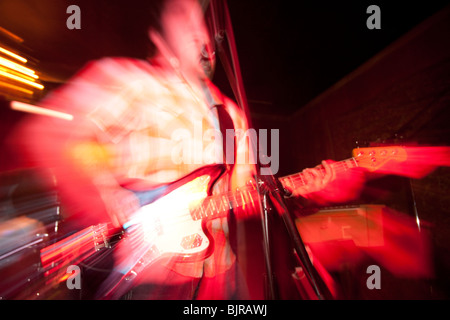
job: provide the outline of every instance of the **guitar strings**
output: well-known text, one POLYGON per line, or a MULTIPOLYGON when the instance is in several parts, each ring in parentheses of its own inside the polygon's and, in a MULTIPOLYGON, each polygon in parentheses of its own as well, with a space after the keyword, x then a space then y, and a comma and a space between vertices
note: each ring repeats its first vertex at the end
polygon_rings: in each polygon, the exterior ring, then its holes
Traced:
MULTIPOLYGON (((292 185, 293 184, 294 189, 298 187, 304 186, 308 184, 308 180, 306 177, 307 173, 303 172, 299 172, 301 173, 292 174, 282 178, 282 180, 286 180, 286 181, 288 185, 290 181, 292 185)), ((333 163, 332 166, 337 172, 344 172, 352 168, 356 167, 356 164, 351 160, 344 160, 346 161, 336 162, 338 163, 333 163)), ((322 166, 321 166, 314 168, 317 169, 322 175, 326 175, 325 174, 326 169, 322 166)))
MULTIPOLYGON (((233 192, 231 191, 217 195, 213 195, 205 198, 202 204, 192 210, 188 209, 189 213, 175 218, 171 220, 171 226, 175 227, 180 224, 184 224, 188 222, 209 219, 218 218, 226 215, 230 209, 234 209, 246 206, 252 204, 254 207, 254 199, 259 196, 257 190, 251 187, 247 187, 233 192), (229 200, 224 202, 224 199, 229 200)), ((292 184, 294 188, 308 184, 308 180, 305 176, 305 171, 280 178, 288 184, 286 185, 292 184)), ((337 172, 344 172, 357 166, 353 159, 347 160, 331 164, 337 172)), ((326 170, 322 165, 315 168, 324 175, 326 170)), ((153 228, 153 232, 158 232, 157 228, 153 228)))

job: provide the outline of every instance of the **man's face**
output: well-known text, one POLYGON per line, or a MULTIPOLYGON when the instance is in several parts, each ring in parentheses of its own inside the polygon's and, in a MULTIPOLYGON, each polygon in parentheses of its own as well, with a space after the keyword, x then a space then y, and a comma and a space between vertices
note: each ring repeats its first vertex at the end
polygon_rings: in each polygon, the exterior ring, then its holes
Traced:
POLYGON ((169 48, 179 61, 181 69, 186 72, 204 74, 200 61, 202 49, 205 44, 209 44, 209 35, 204 20, 202 10, 197 0, 170 0, 166 6, 162 14, 161 19, 163 30, 163 36, 169 48))

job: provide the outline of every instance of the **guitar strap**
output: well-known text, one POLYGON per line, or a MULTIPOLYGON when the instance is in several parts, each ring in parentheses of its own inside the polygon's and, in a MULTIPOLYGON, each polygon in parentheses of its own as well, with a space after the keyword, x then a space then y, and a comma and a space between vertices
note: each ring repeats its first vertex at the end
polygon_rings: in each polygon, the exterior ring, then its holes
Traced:
POLYGON ((224 163, 229 171, 231 171, 233 167, 235 162, 236 152, 236 140, 233 121, 232 120, 224 105, 220 104, 213 107, 213 111, 215 110, 219 124, 219 129, 222 134, 223 163, 224 163))
MULTIPOLYGON (((229 191, 231 188, 231 177, 236 160, 237 152, 235 129, 233 121, 224 104, 215 101, 206 85, 204 87, 206 97, 207 97, 210 109, 213 113, 215 118, 214 120, 215 126, 222 134, 223 163, 226 169, 225 177, 221 181, 224 185, 225 190, 229 191)), ((238 249, 237 224, 236 217, 232 209, 228 212, 227 223, 229 232, 228 236, 228 240, 232 251, 237 255, 238 249)), ((201 280, 197 285, 196 292, 194 293, 194 297, 197 295, 201 280)), ((229 278, 230 281, 235 281, 237 280, 229 278)))
POLYGON ((215 129, 220 131, 222 135, 223 164, 225 164, 227 171, 230 172, 232 171, 235 162, 236 156, 236 141, 234 124, 232 119, 223 103, 216 101, 212 95, 210 90, 204 82, 203 84, 203 89, 210 109, 214 116, 213 121, 214 121, 215 129))

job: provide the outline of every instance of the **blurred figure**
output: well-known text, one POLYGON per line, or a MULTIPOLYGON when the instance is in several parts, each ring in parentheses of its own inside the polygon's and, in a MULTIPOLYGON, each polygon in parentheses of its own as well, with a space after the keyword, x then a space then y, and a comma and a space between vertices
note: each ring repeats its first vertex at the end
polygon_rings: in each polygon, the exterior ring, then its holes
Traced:
POLYGON ((364 185, 366 178, 363 168, 355 168, 348 170, 339 163, 331 160, 325 160, 322 164, 312 168, 308 168, 302 171, 305 181, 305 185, 292 191, 294 196, 300 196, 308 200, 306 203, 317 206, 317 205, 324 206, 348 202, 358 198, 364 185))
MULTIPOLYGON (((213 85, 207 75, 214 64, 214 48, 203 19, 203 12, 197 0, 148 1, 155 18, 151 19, 150 8, 140 8, 135 10, 148 10, 149 21, 148 36, 154 47, 148 60, 125 58, 104 58, 90 63, 64 86, 50 94, 40 105, 48 108, 67 112, 74 116, 72 121, 42 117, 32 119, 24 124, 16 142, 37 165, 52 168, 55 172, 67 212, 67 222, 81 227, 107 221, 119 228, 124 227, 140 208, 139 198, 124 186, 132 185, 139 189, 158 189, 207 165, 223 163, 223 154, 217 150, 238 154, 250 152, 244 138, 236 137, 234 151, 213 133, 224 131, 225 118, 231 118, 231 127, 235 130, 247 131, 247 120, 243 111, 213 85)), ((227 217, 207 220, 206 226, 214 242, 214 250, 208 258, 190 262, 180 262, 169 257, 161 263, 156 263, 139 275, 139 284, 126 295, 128 299, 249 299, 229 238, 235 237, 227 217)), ((227 172, 214 184, 213 194, 219 194, 244 186, 256 173, 255 165, 248 163, 226 163, 227 172)), ((325 170, 309 169, 311 182, 307 189, 295 191, 296 196, 311 194, 324 190, 327 184, 337 179, 334 169, 326 161, 323 165, 325 170)), ((116 259, 125 263, 146 236, 139 230, 133 245, 120 251, 116 259)), ((168 212, 183 196, 178 196, 163 209, 168 212)), ((255 205, 245 210, 258 211, 255 205)))

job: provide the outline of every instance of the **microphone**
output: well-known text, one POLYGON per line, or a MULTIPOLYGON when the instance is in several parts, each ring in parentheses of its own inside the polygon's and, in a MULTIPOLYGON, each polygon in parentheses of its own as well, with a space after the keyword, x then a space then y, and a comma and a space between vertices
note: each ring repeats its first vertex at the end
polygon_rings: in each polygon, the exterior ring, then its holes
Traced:
POLYGON ((214 71, 215 63, 215 52, 209 49, 211 48, 207 44, 203 44, 201 48, 200 57, 200 62, 206 75, 211 79, 214 71))

